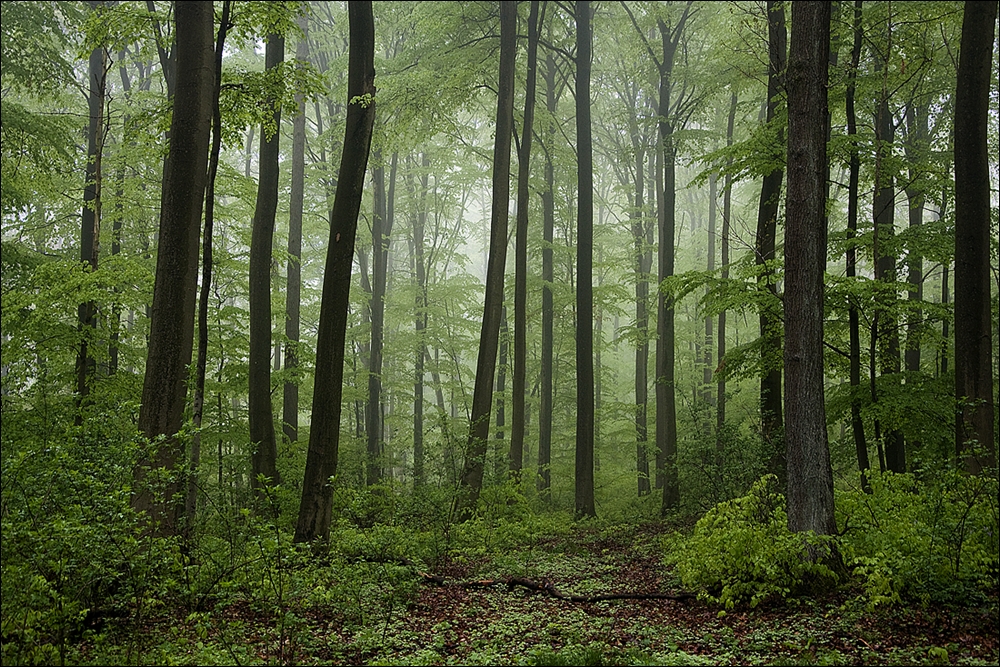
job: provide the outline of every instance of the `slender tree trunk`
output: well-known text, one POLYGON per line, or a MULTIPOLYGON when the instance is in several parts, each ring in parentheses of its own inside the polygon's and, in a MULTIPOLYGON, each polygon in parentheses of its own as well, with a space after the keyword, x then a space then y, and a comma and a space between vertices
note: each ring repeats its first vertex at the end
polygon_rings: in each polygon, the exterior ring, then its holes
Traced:
POLYGON ((208 339, 208 309, 212 282, 215 185, 221 148, 221 112, 219 102, 223 52, 230 19, 231 1, 224 0, 215 49, 215 73, 212 104, 212 142, 206 188, 204 229, 202 247, 202 271, 197 318, 198 342, 192 415, 194 430, 190 450, 185 507, 186 522, 183 529, 185 538, 190 539, 197 507, 198 478, 197 473, 201 457, 201 430, 204 410, 208 339))
POLYGON ((464 521, 470 517, 478 500, 481 489, 490 421, 490 416, 503 297, 503 289, 507 242, 510 158, 513 123, 513 85, 516 50, 516 6, 512 3, 500 3, 500 64, 496 132, 493 165, 493 194, 490 249, 486 280, 486 290, 469 435, 466 448, 467 452, 460 483, 460 492, 456 497, 452 513, 464 521))
POLYGON ((366 485, 378 484, 382 477, 383 419, 384 410, 381 387, 382 357, 384 334, 384 304, 387 275, 389 236, 387 213, 385 170, 381 150, 376 150, 373 155, 373 165, 372 176, 374 197, 372 223, 373 263, 372 294, 370 305, 371 322, 368 385, 368 397, 366 417, 366 485))
POLYGON ((997 6, 996 2, 966 2, 955 101, 955 174, 956 244, 955 277, 955 384, 959 410, 956 421, 956 454, 967 472, 996 474, 997 461, 994 423, 996 406, 993 391, 993 381, 995 368, 991 310, 997 303, 991 295, 991 277, 990 150, 988 146, 989 102, 997 6))
MULTIPOLYGON (((293 120, 293 131, 290 198, 289 211, 288 256, 286 282, 285 328, 286 347, 285 352, 285 367, 288 378, 283 386, 282 417, 282 429, 285 440, 290 443, 298 440, 299 384, 298 380, 301 295, 302 225, 304 201, 304 183, 306 136, 305 98, 300 93, 296 98, 298 112, 293 120)), ((298 18, 298 26, 303 32, 296 45, 296 59, 301 62, 309 60, 308 16, 304 14, 298 18)))
MULTIPOLYGON (((81 260, 93 273, 98 267, 101 209, 101 195, 104 110, 106 77, 105 73, 106 53, 104 47, 98 46, 91 51, 88 68, 89 89, 88 94, 89 119, 88 132, 88 148, 81 220, 81 260)), ((75 419, 77 425, 82 424, 84 403, 90 392, 90 382, 96 370, 96 362, 89 348, 97 327, 97 305, 93 300, 78 305, 78 319, 81 336, 76 366, 77 382, 77 411, 75 419)), ((92 12, 97 13, 103 8, 104 2, 92 0, 88 3, 92 12)))
POLYGON ((371 1, 357 1, 348 4, 350 39, 348 80, 348 108, 342 159, 334 202, 330 217, 330 233, 317 342, 314 392, 309 442, 300 508, 295 533, 295 542, 307 542, 317 539, 328 540, 332 511, 332 494, 331 477, 336 475, 340 433, 345 345, 351 275, 357 226, 370 147, 375 114, 374 25, 371 1))
POLYGON ((502 309, 499 343, 499 354, 496 387, 496 417, 495 450, 493 458, 494 468, 494 478, 501 479, 503 467, 503 459, 509 452, 509 448, 504 447, 507 426, 506 419, 506 389, 510 332, 506 305, 502 309))
MULTIPOLYGON (((704 318, 705 334, 704 355, 702 361, 704 365, 703 370, 703 376, 702 399, 709 404, 714 404, 715 396, 711 390, 713 370, 713 335, 714 319, 711 315, 704 318)), ((708 232, 707 270, 710 274, 715 270, 717 210, 717 174, 711 174, 709 180, 709 209, 708 232)))
POLYGON ((146 366, 138 428, 150 441, 165 436, 148 458, 142 459, 136 469, 132 505, 136 510, 148 512, 155 534, 176 535, 184 511, 183 490, 176 475, 171 477, 164 489, 154 489, 146 479, 149 468, 163 468, 174 474, 184 458, 184 442, 175 436, 182 427, 189 364, 192 356, 200 224, 205 193, 214 83, 213 10, 211 3, 178 3, 175 9, 177 41, 176 83, 168 155, 164 167, 159 232, 159 245, 146 366))
MULTIPOLYGON (((883 86, 875 119, 876 156, 875 177, 875 195, 873 200, 875 273, 875 279, 887 285, 895 284, 896 278, 896 257, 890 250, 894 233, 894 216, 895 202, 894 179, 885 157, 891 153, 891 145, 894 140, 895 128, 888 102, 889 95, 883 78, 883 86)), ((896 319, 893 313, 896 296, 894 292, 880 298, 875 315, 876 324, 873 328, 878 340, 877 351, 879 355, 881 376, 890 375, 893 382, 898 384, 900 369, 900 351, 896 319)), ((902 432, 894 426, 886 431, 884 447, 886 468, 893 472, 902 473, 906 471, 905 447, 902 432)), ((877 56, 876 69, 884 68, 877 56)))
MULTIPOLYGON (((271 307, 271 274, 273 237, 278 196, 280 121, 280 101, 271 99, 273 128, 261 127, 261 142, 258 175, 258 189, 252 233, 250 256, 250 337, 248 406, 250 438, 252 448, 251 485, 255 490, 280 483, 281 479, 277 469, 277 453, 270 385, 272 324, 271 307)), ((284 37, 272 33, 267 39, 265 67, 269 71, 278 67, 284 59, 284 37)))
MULTIPOLYGON (((783 426, 781 376, 781 323, 778 310, 777 287, 774 272, 766 266, 775 259, 777 219, 783 171, 779 166, 764 177, 759 203, 755 250, 755 261, 760 271, 758 282, 768 291, 767 302, 762 305, 759 314, 759 329, 762 343, 761 350, 760 404, 762 436, 772 451, 768 469, 783 482, 785 478, 784 446, 781 439, 783 426)), ((769 59, 766 123, 774 123, 779 110, 786 63, 786 34, 784 5, 776 0, 767 0, 769 59)), ((778 141, 783 143, 784 131, 778 129, 778 141)))
POLYGON ((591 33, 591 9, 588 1, 576 1, 575 8, 577 35, 576 70, 576 117, 578 172, 577 265, 576 330, 577 418, 575 456, 575 518, 596 516, 594 493, 594 370, 593 347, 594 326, 593 309, 593 174, 590 81, 592 40, 591 33))
POLYGON ((425 264, 424 240, 427 212, 428 175, 430 164, 429 157, 425 151, 422 156, 422 167, 420 179, 421 188, 419 209, 413 217, 413 256, 416 287, 414 318, 414 325, 417 342, 415 353, 414 378, 414 424, 413 428, 414 448, 414 485, 419 486, 425 483, 425 455, 423 439, 424 378, 425 372, 424 362, 426 351, 426 345, 424 338, 428 323, 427 302, 427 268, 425 264))
MULTIPOLYGON (((856 236, 857 232, 860 162, 856 140, 857 134, 855 104, 856 76, 859 63, 863 37, 861 28, 862 0, 856 0, 854 5, 853 24, 853 43, 846 97, 847 133, 852 142, 849 169, 846 274, 848 278, 856 278, 857 253, 856 236)), ((870 491, 868 472, 870 466, 860 402, 861 380, 861 357, 859 312, 855 300, 851 297, 848 310, 849 324, 849 379, 851 390, 851 422, 862 487, 866 492, 870 491)))
POLYGON ((542 288, 542 324, 540 369, 541 381, 541 393, 539 401, 539 438, 537 490, 544 501, 551 499, 551 473, 550 469, 552 432, 553 400, 553 325, 554 317, 553 294, 554 265, 553 257, 554 221, 554 168, 552 155, 555 139, 555 127, 551 120, 554 116, 557 103, 557 95, 555 83, 556 69, 553 55, 550 51, 546 56, 545 80, 546 88, 546 107, 550 120, 546 131, 544 176, 545 188, 541 196, 543 208, 542 288))
POLYGON ((792 36, 788 70, 788 191, 786 207, 784 312, 786 329, 784 350, 786 406, 788 415, 785 437, 787 448, 788 527, 793 531, 811 531, 824 535, 835 534, 833 483, 825 419, 823 350, 824 270, 826 263, 826 198, 828 111, 827 89, 831 7, 828 2, 799 2, 792 6, 792 36))
MULTIPOLYGON (((724 430, 726 415, 726 385, 725 374, 721 372, 725 364, 727 325, 727 314, 725 309, 719 314, 718 335, 718 349, 717 356, 719 363, 717 374, 718 381, 716 407, 716 447, 719 464, 725 465, 724 438, 724 430)), ((725 177, 723 200, 723 217, 721 237, 721 248, 722 282, 725 283, 729 278, 730 250, 729 239, 731 231, 731 206, 732 178, 728 171, 725 177)), ((732 145, 736 110, 738 99, 736 93, 732 91, 727 126, 727 147, 732 145)), ((727 166, 731 166, 732 158, 727 159, 727 166)))
POLYGON ((633 128, 632 143, 635 158, 634 205, 630 214, 634 246, 636 283, 635 294, 637 341, 635 352, 635 363, 634 384, 636 407, 635 419, 636 437, 636 464, 638 491, 640 497, 650 494, 650 477, 648 453, 648 423, 647 419, 648 397, 649 324, 648 308, 649 294, 649 277, 651 269, 651 244, 647 243, 648 226, 644 213, 644 178, 646 155, 645 147, 636 124, 633 128))
POLYGON ((527 247, 529 200, 529 173, 533 126, 536 85, 539 0, 531 0, 529 13, 526 93, 518 165, 517 199, 515 233, 514 345, 513 375, 512 382, 512 420, 509 457, 509 469, 516 483, 520 483, 521 471, 524 461, 527 331, 527 247))

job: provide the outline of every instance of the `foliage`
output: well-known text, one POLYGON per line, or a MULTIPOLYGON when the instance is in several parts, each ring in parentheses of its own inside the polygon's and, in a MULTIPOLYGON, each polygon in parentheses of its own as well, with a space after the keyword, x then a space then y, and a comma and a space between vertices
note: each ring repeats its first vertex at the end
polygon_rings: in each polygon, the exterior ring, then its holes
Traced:
POLYGON ((843 557, 862 587, 864 599, 871 606, 899 604, 911 600, 923 603, 955 603, 982 596, 997 587, 998 537, 997 479, 987 477, 971 477, 954 470, 940 470, 918 477, 912 474, 868 473, 871 494, 856 490, 838 493, 837 508, 844 524, 844 535, 840 543, 843 557))
POLYGON ((746 602, 753 607, 768 599, 783 599, 825 588, 836 581, 836 575, 829 567, 806 557, 806 550, 830 549, 829 537, 797 534, 788 530, 784 498, 776 489, 777 477, 766 475, 753 485, 747 495, 720 503, 710 510, 697 522, 693 535, 685 539, 673 534, 667 540, 667 562, 675 566, 678 574, 685 586, 702 590, 705 598, 729 609, 746 602))

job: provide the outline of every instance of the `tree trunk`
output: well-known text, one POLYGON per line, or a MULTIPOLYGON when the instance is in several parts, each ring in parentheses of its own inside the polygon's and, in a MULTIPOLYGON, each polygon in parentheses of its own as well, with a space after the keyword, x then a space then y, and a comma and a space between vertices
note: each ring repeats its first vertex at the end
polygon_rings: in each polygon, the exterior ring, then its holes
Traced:
POLYGON ((577 414, 575 456, 575 515, 577 519, 596 516, 594 493, 594 374, 593 341, 594 332, 593 303, 593 174, 590 83, 592 39, 591 32, 591 10, 589 1, 576 1, 575 8, 577 33, 576 72, 576 118, 578 173, 577 249, 576 340, 577 414))
POLYGON ((503 464, 503 458, 509 453, 509 449, 505 452, 504 443, 506 439, 506 383, 508 363, 509 337, 509 326, 506 305, 502 309, 499 343, 497 379, 495 391, 496 395, 496 422, 494 462, 494 477, 499 480, 502 474, 503 464))
POLYGON ((414 441, 414 486, 421 486, 425 480, 425 456, 423 440, 424 377, 425 373, 424 363, 426 351, 426 344, 423 337, 428 324, 427 282, 424 247, 424 235, 427 213, 428 174, 430 164, 429 157, 425 151, 422 156, 422 167, 420 179, 421 187, 419 210, 412 216, 413 224, 413 256, 416 287, 414 318, 414 326, 417 343, 415 351, 413 408, 414 412, 413 437, 414 441))
POLYGON ((544 174, 545 188, 541 195, 543 208, 542 289, 542 323, 540 368, 541 390, 539 401, 539 437, 537 489, 544 502, 551 499, 551 452, 553 401, 553 323, 554 319, 553 290, 554 267, 553 258, 554 220, 554 174, 553 155, 556 128, 552 121, 557 105, 557 94, 555 84, 556 68, 553 55, 550 51, 546 56, 545 80, 546 86, 546 108, 550 118, 546 133, 544 174))
MULTIPOLYGON (((759 311, 759 330, 761 338, 761 367, 760 390, 761 429, 763 440, 772 449, 768 469, 783 482, 785 477, 784 447, 781 440, 783 422, 781 392, 781 323, 778 311, 777 288, 774 271, 766 265, 775 260, 776 232, 783 170, 779 167, 765 175, 760 195, 755 246, 755 262, 759 270, 758 283, 766 289, 768 294, 759 311)), ((784 4, 775 0, 767 0, 769 60, 766 123, 773 124, 778 113, 786 63, 786 34, 784 4)), ((783 142, 784 132, 778 129, 778 143, 783 142)))
MULTIPOLYGON (((857 246, 855 240, 857 232, 860 162, 856 140, 857 132, 855 106, 856 77, 861 51, 863 34, 861 28, 862 0, 856 0, 854 5, 853 26, 853 43, 846 97, 847 133, 851 141, 849 169, 846 274, 848 278, 856 278, 857 246)), ((859 311, 855 300, 851 297, 848 310, 849 324, 849 380, 851 391, 851 422, 862 487, 866 492, 871 491, 867 473, 870 468, 869 457, 861 411, 860 395, 861 387, 860 381, 861 359, 859 311)))
MULTIPOLYGON (((703 363, 703 377, 702 398, 706 403, 713 404, 715 400, 715 396, 711 389, 713 365, 713 335, 714 319, 711 315, 704 318, 705 336, 703 363)), ((708 273, 712 273, 715 269, 717 209, 717 175, 713 173, 709 178, 709 208, 708 231, 707 269, 708 273)))
POLYGON ((212 142, 206 188, 204 232, 202 246, 202 272, 197 317, 198 345, 196 361, 196 373, 192 412, 194 431, 190 450, 185 507, 186 522, 183 529, 185 538, 190 538, 197 507, 197 497, 198 483, 197 472, 201 456, 201 428, 203 420, 207 363, 208 335, 208 305, 211 294, 213 263, 213 246, 215 185, 221 148, 221 112, 219 104, 223 52, 230 19, 231 1, 225 0, 223 4, 220 24, 215 47, 215 74, 212 103, 212 142))
MULTIPOLYGON (((719 464, 724 465, 724 430, 726 414, 726 384, 725 375, 721 372, 725 364, 727 325, 727 314, 725 309, 719 314, 718 335, 718 349, 717 356, 719 364, 717 374, 718 378, 716 408, 716 448, 719 464)), ((721 245, 722 283, 728 282, 729 277, 730 247, 729 243, 731 210, 732 176, 727 172, 725 179, 723 199, 723 219, 721 237, 721 245)), ((736 111, 738 99, 735 92, 731 92, 730 106, 727 124, 727 147, 732 146, 736 111)), ((727 161, 727 167, 732 165, 732 156, 727 161)))
POLYGON ((309 443, 299 512, 295 533, 295 542, 303 542, 328 538, 332 512, 332 477, 336 475, 339 444, 343 385, 343 369, 350 286, 358 215, 360 211, 375 114, 374 27, 371 1, 357 1, 348 4, 350 35, 348 82, 348 107, 342 158, 334 201, 330 216, 330 234, 317 339, 314 393, 309 443))
POLYGON ((824 279, 827 233, 825 221, 827 160, 826 145, 828 128, 827 91, 831 6, 828 2, 799 2, 792 6, 792 36, 788 70, 788 191, 786 201, 785 265, 785 344, 784 349, 787 465, 788 526, 793 532, 811 531, 823 535, 835 534, 833 483, 825 419, 823 347, 824 279))
MULTIPOLYGON (((88 147, 81 219, 81 260, 92 272, 97 270, 98 266, 101 208, 101 194, 104 111, 105 95, 105 72, 106 52, 102 45, 91 50, 88 69, 89 88, 88 93, 89 120, 88 131, 88 147)), ((77 383, 77 412, 75 419, 77 425, 82 424, 83 417, 82 410, 90 389, 89 385, 96 369, 96 362, 89 348, 97 325, 97 305, 93 300, 78 305, 78 320, 81 337, 76 365, 77 383)), ((99 12, 103 6, 103 1, 90 0, 89 5, 92 12, 99 12)))
POLYGON ((481 331, 469 434, 459 492, 455 499, 452 513, 461 520, 469 519, 481 492, 493 398, 492 394, 503 302, 503 289, 507 242, 510 158, 513 123, 513 86, 516 50, 516 6, 512 3, 500 3, 500 63, 493 171, 490 251, 487 269, 484 312, 481 331))
MULTIPOLYGON (((249 406, 249 430, 252 452, 251 485, 254 490, 281 483, 277 468, 277 450, 270 388, 272 323, 271 310, 271 273, 273 238, 278 195, 280 124, 280 100, 270 99, 273 127, 262 124, 258 174, 258 190, 252 232, 250 255, 250 287, 249 406)), ((265 67, 268 72, 278 67, 284 59, 284 38, 276 33, 267 36, 265 67)))
POLYGON ((637 342, 635 351, 634 384, 636 407, 635 417, 636 439, 636 464, 638 491, 640 497, 650 494, 650 477, 648 453, 648 422, 647 418, 648 396, 649 320, 648 312, 649 290, 649 279, 651 268, 651 244, 647 243, 648 226, 644 213, 644 176, 646 156, 644 143, 638 132, 638 125, 634 123, 631 139, 635 158, 634 205, 630 213, 633 239, 636 283, 635 294, 637 342))
MULTIPOLYGON (((282 429, 285 440, 290 443, 298 440, 299 382, 298 383, 301 292, 301 262, 306 132, 305 98, 299 93, 296 97, 298 112, 293 120, 293 132, 290 199, 289 206, 288 256, 286 282, 285 327, 286 348, 285 353, 285 366, 287 379, 283 387, 282 418, 282 429)), ((308 16, 304 14, 298 18, 298 26, 303 32, 296 45, 296 59, 301 62, 309 60, 308 29, 308 16)))
MULTIPOLYGON (((895 128, 888 102, 889 94, 884 82, 875 119, 876 157, 875 177, 873 253, 876 258, 875 279, 887 285, 894 284, 896 280, 896 256, 886 249, 893 247, 895 202, 894 179, 887 165, 886 155, 891 154, 891 145, 894 140, 895 128)), ((882 376, 890 375, 893 383, 899 383, 900 363, 899 339, 896 320, 893 314, 896 296, 894 291, 879 298, 875 313, 874 333, 878 340, 877 349, 880 360, 880 372, 882 376)), ((886 469, 900 474, 906 471, 905 446, 902 433, 895 425, 887 430, 884 443, 886 469)), ((880 57, 876 55, 876 70, 883 68, 880 57)))
POLYGON ((174 475, 163 490, 152 488, 145 478, 150 468, 164 468, 173 473, 184 457, 184 442, 175 436, 182 426, 189 364, 192 355, 200 225, 205 192, 214 82, 213 9, 211 3, 177 3, 175 11, 177 42, 176 81, 168 156, 164 165, 159 232, 159 245, 146 367, 138 426, 141 433, 151 441, 165 435, 166 440, 158 444, 150 459, 143 459, 137 467, 132 504, 136 510, 148 512, 155 534, 176 535, 184 508, 179 480, 174 475))
POLYGON ((508 460, 509 469, 515 481, 519 483, 524 460, 526 373, 527 339, 527 247, 529 200, 529 173, 533 126, 536 86, 539 1, 531 0, 528 21, 528 38, 527 71, 524 114, 518 163, 517 197, 515 233, 514 342, 513 376, 512 381, 512 419, 510 445, 508 460))
POLYGON ((969 473, 978 474, 988 471, 995 476, 997 463, 994 418, 993 374, 994 370, 991 308, 997 303, 991 295, 991 273, 990 152, 988 141, 990 84, 997 5, 993 2, 965 2, 954 114, 955 148, 955 174, 956 250, 955 273, 955 385, 959 408, 956 421, 956 455, 969 473))

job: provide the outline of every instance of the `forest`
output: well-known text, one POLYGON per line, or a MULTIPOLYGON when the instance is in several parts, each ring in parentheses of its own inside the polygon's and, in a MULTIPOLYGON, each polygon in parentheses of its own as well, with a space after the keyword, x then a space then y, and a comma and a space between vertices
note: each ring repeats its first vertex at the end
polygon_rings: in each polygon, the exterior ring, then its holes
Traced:
POLYGON ((984 665, 1000 662, 1000 518, 997 457, 1000 314, 1000 116, 997 1, 304 1, 6 0, 2 10, 2 247, 2 497, 2 661, 3 665, 490 664, 553 665, 873 664, 984 665))

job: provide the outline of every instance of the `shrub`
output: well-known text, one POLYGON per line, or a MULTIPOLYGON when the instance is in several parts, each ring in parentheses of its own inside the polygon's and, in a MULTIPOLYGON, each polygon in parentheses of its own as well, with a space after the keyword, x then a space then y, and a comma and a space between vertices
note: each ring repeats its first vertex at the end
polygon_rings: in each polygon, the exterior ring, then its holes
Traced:
POLYGON ((996 585, 996 567, 998 552, 997 480, 989 477, 975 477, 951 470, 936 472, 923 483, 911 474, 869 473, 872 492, 867 494, 859 490, 838 493, 837 508, 845 524, 842 551, 846 564, 860 580, 869 606, 898 603, 905 598, 926 603, 964 600, 996 585))
POLYGON ((808 560, 804 554, 806 546, 816 549, 829 548, 829 539, 811 534, 799 534, 788 531, 784 497, 776 491, 777 478, 773 475, 766 475, 753 485, 747 495, 720 503, 710 510, 697 522, 692 537, 683 538, 675 534, 667 538, 667 563, 672 564, 684 585, 690 588, 702 589, 704 597, 727 608, 746 602, 752 607, 769 598, 785 599, 790 596, 825 587, 836 581, 836 574, 825 565, 808 560))

